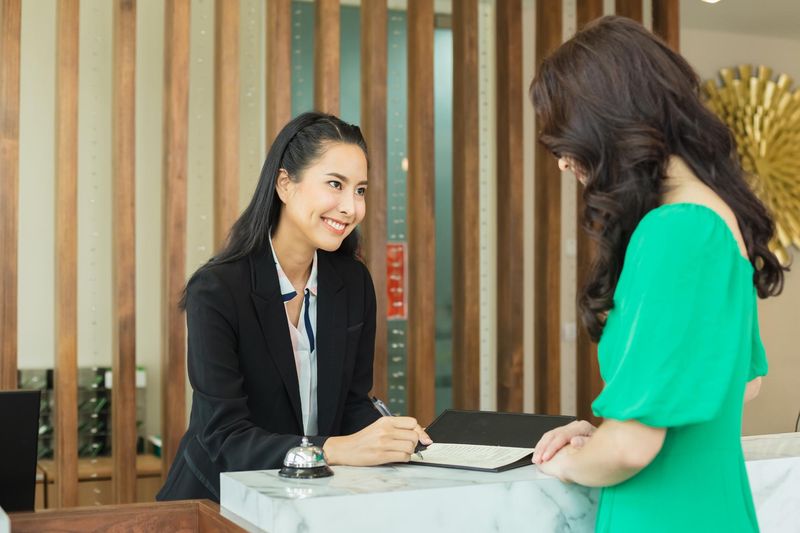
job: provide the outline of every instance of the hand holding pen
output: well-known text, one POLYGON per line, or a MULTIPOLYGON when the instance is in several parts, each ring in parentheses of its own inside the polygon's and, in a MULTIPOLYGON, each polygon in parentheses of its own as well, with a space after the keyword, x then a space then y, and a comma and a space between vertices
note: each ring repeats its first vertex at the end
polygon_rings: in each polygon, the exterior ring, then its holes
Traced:
MULTIPOLYGON (((413 452, 424 459, 421 452, 425 450, 427 446, 433 443, 432 439, 428 435, 417 423, 415 430, 419 436, 418 442, 413 452)), ((394 416, 383 401, 374 396, 371 398, 374 406, 381 416, 388 417, 394 416)))

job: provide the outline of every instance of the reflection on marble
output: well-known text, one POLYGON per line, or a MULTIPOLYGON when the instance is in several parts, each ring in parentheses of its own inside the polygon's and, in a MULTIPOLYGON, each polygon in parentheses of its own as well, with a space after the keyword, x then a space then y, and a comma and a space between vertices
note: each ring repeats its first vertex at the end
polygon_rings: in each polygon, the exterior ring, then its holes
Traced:
MULTIPOLYGON (((277 470, 227 473, 221 475, 221 505, 224 513, 249 529, 278 533, 302 531, 307 533, 356 531, 385 532, 433 531, 442 532, 489 532, 498 531, 593 532, 599 490, 559 482, 545 475, 532 465, 500 473, 492 473, 409 465, 370 468, 334 467, 334 477, 311 480, 290 480, 278 477, 277 470)), ((800 533, 800 433, 746 437, 742 440, 748 474, 762 533, 800 533)))
POLYGON ((8 517, 0 506, 0 533, 10 533, 10 522, 8 517))
POLYGON ((300 531, 310 532, 346 532, 366 530, 377 532, 403 532, 425 530, 443 532, 535 530, 589 532, 593 530, 598 491, 564 484, 539 472, 533 465, 501 473, 490 473, 407 465, 369 468, 334 467, 334 477, 314 480, 289 480, 279 477, 276 470, 221 474, 221 507, 264 530, 276 533, 300 531))

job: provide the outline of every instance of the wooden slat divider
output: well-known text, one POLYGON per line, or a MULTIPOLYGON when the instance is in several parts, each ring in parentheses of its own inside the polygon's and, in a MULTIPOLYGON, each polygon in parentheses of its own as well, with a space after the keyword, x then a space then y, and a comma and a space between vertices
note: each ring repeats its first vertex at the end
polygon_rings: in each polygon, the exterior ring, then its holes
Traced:
POLYGON ((57 4, 56 71, 56 151, 55 170, 56 174, 55 283, 55 324, 56 346, 55 369, 55 444, 54 449, 57 474, 57 504, 62 507, 76 506, 78 501, 77 468, 78 451, 77 446, 77 184, 78 162, 78 69, 79 43, 79 0, 59 0, 57 4))
POLYGON ((366 219, 362 225, 366 263, 371 274, 376 293, 377 307, 375 347, 373 374, 373 393, 381 398, 386 398, 387 388, 387 350, 387 270, 386 259, 387 225, 386 211, 387 207, 387 83, 388 69, 387 33, 388 13, 386 0, 372 0, 362 5, 361 20, 361 126, 369 152, 369 187, 366 219))
POLYGON ((184 314, 179 306, 186 275, 187 184, 188 144, 189 52, 190 0, 166 0, 165 7, 163 121, 163 147, 162 164, 163 186, 162 311, 162 352, 161 365, 162 417, 161 421, 162 449, 162 466, 165 478, 185 429, 186 331, 184 314))
POLYGON ((520 289, 524 275, 523 242, 523 138, 522 9, 521 0, 503 0, 497 4, 496 34, 497 88, 497 257, 497 271, 503 274, 497 278, 497 409, 501 411, 518 412, 523 410, 524 325, 524 295, 520 289))
POLYGON ((266 37, 267 55, 266 80, 266 133, 267 149, 271 145, 280 130, 291 118, 291 75, 292 19, 291 0, 269 0, 266 4, 266 21, 267 32, 266 37))
POLYGON ((115 503, 133 503, 136 499, 136 337, 135 206, 135 146, 136 0, 115 0, 113 16, 113 81, 112 158, 113 174, 113 298, 114 320, 112 369, 113 373, 112 404, 112 449, 114 466, 112 480, 115 503))
POLYGON ((20 0, 0 0, 0 390, 17 389, 17 354, 18 248, 19 214, 19 156, 20 38, 21 8, 20 0))
POLYGON ((408 412, 425 425, 433 420, 435 409, 435 207, 434 199, 435 181, 434 128, 434 70, 434 19, 433 0, 409 0, 407 17, 408 67, 408 172, 407 176, 408 280, 408 412))
MULTIPOLYGON (((534 231, 534 330, 535 411, 539 413, 559 414, 560 410, 560 293, 561 223, 560 172, 552 155, 537 141, 535 150, 534 203, 535 226, 534 231)), ((537 69, 541 61, 562 43, 562 2, 536 2, 536 55, 537 69)))
POLYGON ((640 23, 643 21, 643 0, 615 0, 615 10, 616 14, 622 16, 630 18, 640 23))
POLYGON ((653 32, 665 40, 674 51, 678 52, 680 47, 680 27, 679 4, 679 0, 652 0, 652 23, 653 32))
POLYGON ((315 0, 314 39, 314 105, 316 110, 338 115, 340 106, 340 0, 315 0))
POLYGON ((453 301, 452 333, 453 337, 453 407, 461 409, 480 409, 480 244, 479 225, 474 222, 479 209, 479 142, 477 133, 479 129, 478 74, 478 0, 461 0, 453 4, 452 28, 453 46, 453 144, 456 148, 453 153, 453 258, 453 301))
MULTIPOLYGON (((592 415, 591 404, 594 399, 602 389, 602 384, 597 357, 597 345, 590 339, 587 331, 582 322, 580 309, 576 307, 576 314, 575 318, 577 327, 576 350, 576 396, 577 414, 579 418, 597 422, 596 418, 592 415)), ((594 247, 593 242, 583 228, 583 214, 584 208, 583 193, 584 189, 582 185, 578 185, 576 192, 576 255, 577 269, 576 278, 577 285, 575 294, 579 294, 589 274, 590 268, 594 255, 594 247)), ((603 15, 603 0, 578 0, 576 5, 577 27, 582 28, 589 22, 603 15)))
POLYGON ((239 33, 240 1, 216 0, 215 8, 214 79, 214 244, 216 250, 222 246, 232 225, 239 213, 239 145, 240 109, 239 100, 240 94, 239 33))

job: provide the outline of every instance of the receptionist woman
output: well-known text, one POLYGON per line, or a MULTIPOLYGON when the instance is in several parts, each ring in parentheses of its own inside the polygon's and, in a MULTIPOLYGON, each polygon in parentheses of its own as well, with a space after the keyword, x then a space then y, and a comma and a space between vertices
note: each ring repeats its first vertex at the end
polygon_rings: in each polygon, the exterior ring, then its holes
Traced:
POLYGON ((158 500, 203 498, 219 501, 219 473, 229 471, 279 468, 286 452, 300 442, 302 434, 323 448, 329 464, 368 465, 407 461, 420 438, 425 445, 431 441, 412 417, 380 417, 368 397, 372 382, 376 308, 374 288, 366 266, 356 258, 358 235, 355 228, 364 218, 368 176, 367 149, 359 129, 331 115, 307 112, 288 123, 271 146, 251 202, 233 226, 224 247, 189 279, 184 297, 188 329, 188 374, 194 393, 190 421, 158 500))
POLYGON ((542 471, 579 484, 602 487, 596 523, 598 532, 758 531, 740 440, 743 401, 755 394, 768 365, 759 333, 756 299, 780 293, 784 270, 767 246, 775 231, 773 220, 746 182, 730 131, 701 101, 697 76, 685 60, 640 25, 626 18, 608 17, 590 24, 543 61, 531 90, 542 143, 558 158, 561 169, 571 170, 584 185, 585 226, 597 242, 597 257, 580 300, 584 325, 599 344, 599 364, 605 386, 591 407, 604 421, 596 430, 587 422, 574 423, 545 435, 537 445, 533 460, 542 471))

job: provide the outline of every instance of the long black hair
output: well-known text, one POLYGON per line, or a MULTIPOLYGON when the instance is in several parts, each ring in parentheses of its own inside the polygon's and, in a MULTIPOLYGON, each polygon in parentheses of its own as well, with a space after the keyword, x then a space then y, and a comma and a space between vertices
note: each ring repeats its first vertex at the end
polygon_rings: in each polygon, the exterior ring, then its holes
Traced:
MULTIPOLYGON (((277 226, 283 204, 276 192, 276 180, 280 171, 285 170, 292 181, 299 181, 301 173, 319 159, 332 144, 338 143, 358 145, 367 157, 367 147, 359 127, 345 122, 335 116, 318 112, 305 112, 287 123, 271 145, 261 171, 259 179, 250 203, 233 225, 222 248, 206 263, 193 274, 192 278, 205 269, 215 265, 237 261, 251 254, 265 249, 269 241, 269 230, 277 226)), ((343 241, 337 252, 355 258, 359 250, 359 233, 355 228, 343 241)), ((185 308, 185 288, 180 306, 185 308)))
POLYGON ((660 204, 670 156, 681 157, 700 180, 722 198, 736 216, 754 272, 753 281, 760 298, 781 293, 784 269, 767 245, 775 233, 774 221, 747 183, 736 152, 735 142, 728 128, 701 102, 698 76, 684 58, 670 49, 664 42, 630 19, 611 16, 593 21, 543 61, 529 91, 537 114, 540 142, 554 154, 573 158, 580 173, 585 175, 583 227, 597 243, 596 257, 578 300, 584 324, 595 341, 601 338, 607 311, 613 307, 613 298, 629 239, 642 217, 660 204))

